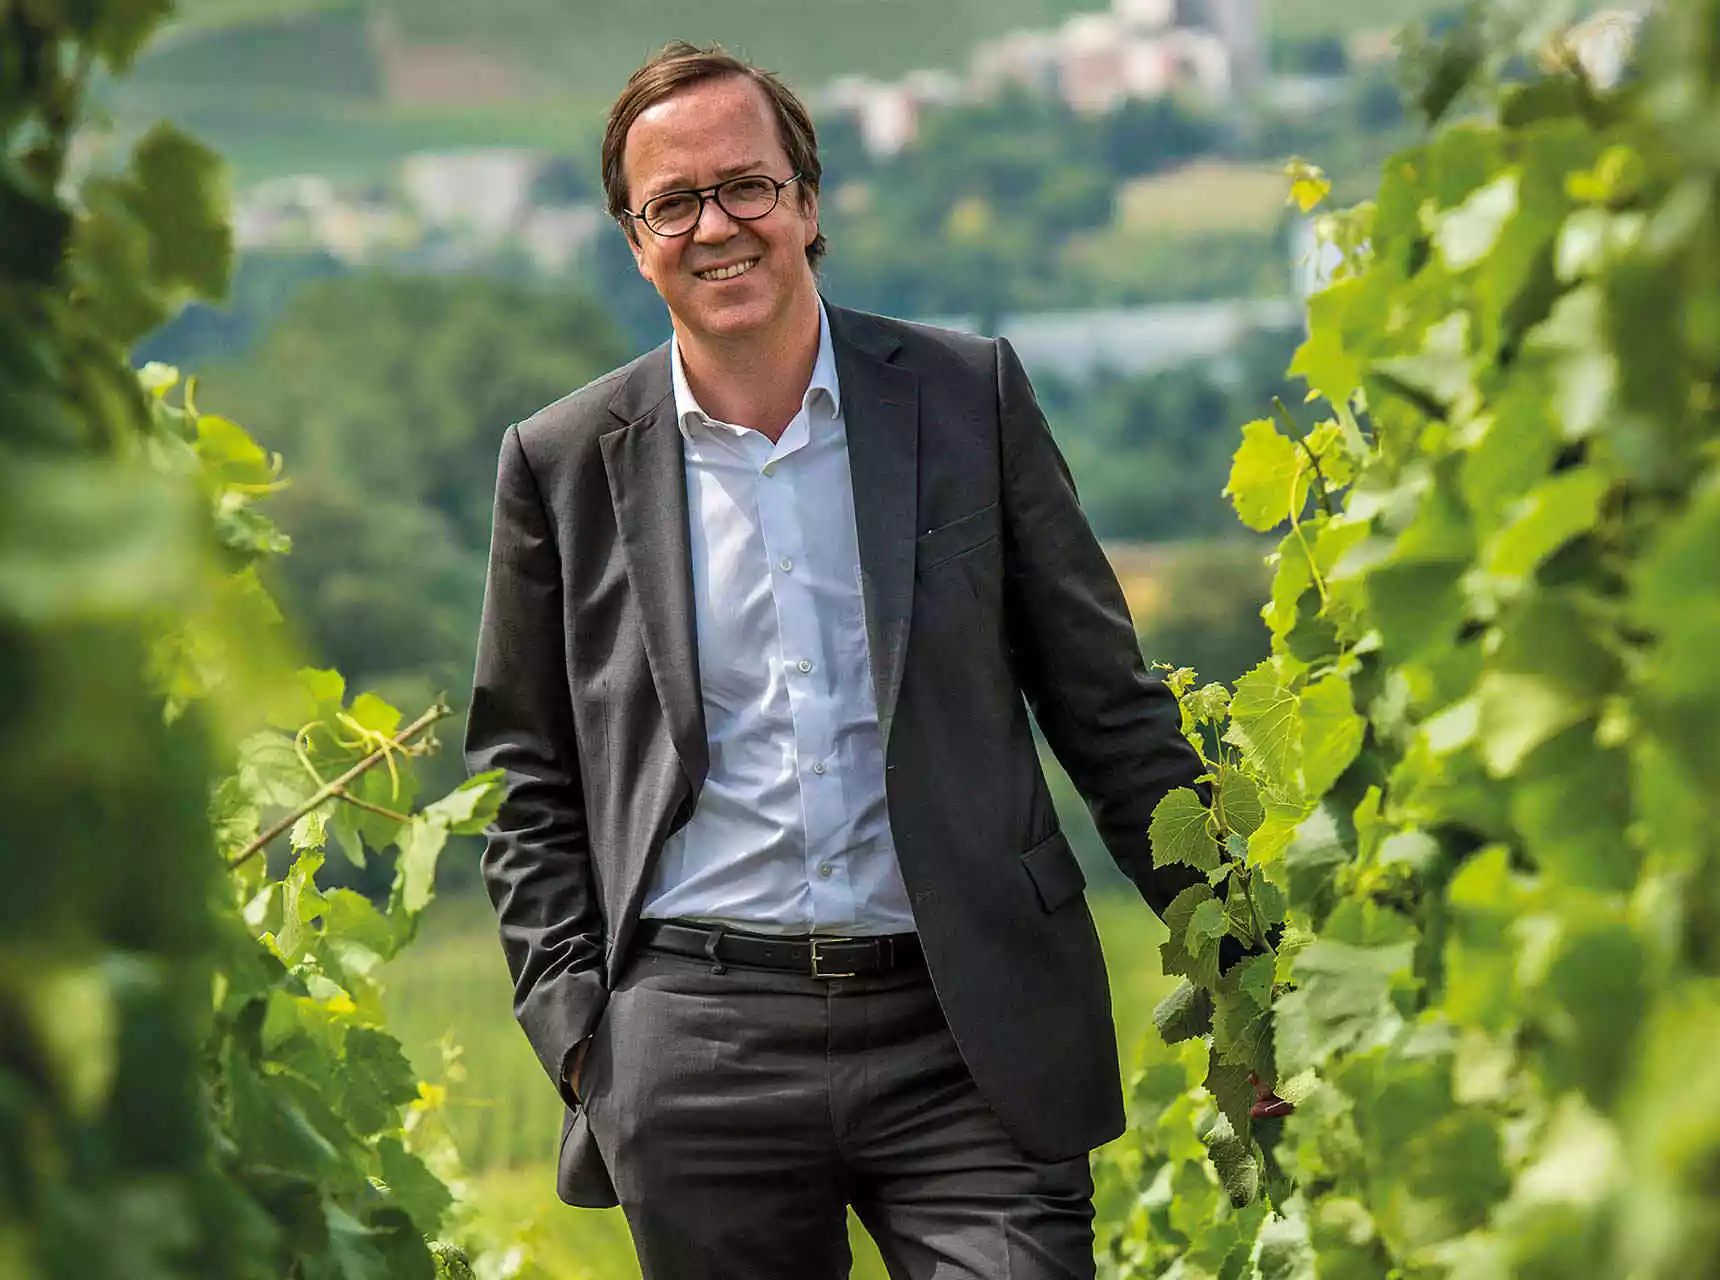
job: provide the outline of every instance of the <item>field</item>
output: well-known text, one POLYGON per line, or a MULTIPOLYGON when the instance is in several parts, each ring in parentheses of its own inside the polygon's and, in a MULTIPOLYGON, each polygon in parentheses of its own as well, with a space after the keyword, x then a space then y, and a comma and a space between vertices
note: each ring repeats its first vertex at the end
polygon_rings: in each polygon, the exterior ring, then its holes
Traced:
MULTIPOLYGON (((420 1074, 431 1079, 441 1075, 439 1040, 448 1035, 461 1046, 468 1079, 451 1093, 452 1126, 471 1175, 470 1194, 480 1211, 485 1231, 498 1241, 522 1241, 553 1274, 573 1280, 616 1280, 638 1276, 619 1213, 568 1209, 553 1194, 553 1163, 562 1107, 512 1018, 510 987, 488 903, 476 895, 449 895, 435 902, 425 918, 425 934, 390 972, 388 1006, 391 1028, 402 1038, 420 1074)), ((1130 1062, 1141 1036, 1151 1031, 1151 1008, 1172 984, 1161 974, 1157 947, 1165 930, 1138 899, 1096 894, 1091 899, 1108 958, 1123 1061, 1130 1062)), ((858 1228, 853 1229, 857 1280, 883 1276, 870 1245, 858 1228)))
POLYGON ((1131 179, 1118 192, 1117 226, 1131 234, 1171 234, 1193 232, 1272 232, 1285 216, 1286 181, 1279 166, 1245 164, 1205 158, 1169 172, 1131 179))

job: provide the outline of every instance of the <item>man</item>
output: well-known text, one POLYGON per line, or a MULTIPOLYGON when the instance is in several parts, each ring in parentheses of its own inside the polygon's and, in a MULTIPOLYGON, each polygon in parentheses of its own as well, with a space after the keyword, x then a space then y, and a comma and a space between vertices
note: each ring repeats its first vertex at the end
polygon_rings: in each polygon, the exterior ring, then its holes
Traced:
POLYGON ((1078 863, 1059 829, 1030 730, 1027 705, 1090 805, 1110 852, 1160 912, 1191 875, 1152 867, 1146 829, 1156 801, 1200 773, 1169 691, 1145 672, 1120 588, 1085 519, 1022 368, 1008 345, 826 306, 816 290, 820 166, 808 113, 778 80, 722 53, 674 44, 636 73, 612 109, 602 157, 609 206, 673 320, 674 340, 507 430, 500 453, 493 541, 466 750, 471 769, 505 768, 510 788, 482 863, 516 987, 516 1016, 568 1105, 557 1189, 569 1204, 623 1205, 646 1277, 813 1280, 847 1274, 846 1206, 852 1204, 897 1277, 1068 1277, 1093 1275, 1089 1152, 1124 1127, 1106 974, 1078 863))

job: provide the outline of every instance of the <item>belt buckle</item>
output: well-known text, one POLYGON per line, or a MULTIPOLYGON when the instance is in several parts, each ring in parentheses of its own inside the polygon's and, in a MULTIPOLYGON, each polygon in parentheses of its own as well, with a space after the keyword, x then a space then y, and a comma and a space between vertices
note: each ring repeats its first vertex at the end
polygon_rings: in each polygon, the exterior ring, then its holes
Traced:
POLYGON ((816 979, 837 979, 855 977, 858 972, 830 972, 821 970, 820 945, 828 943, 838 943, 856 941, 850 937, 833 937, 819 938, 815 937, 810 940, 811 976, 816 979))

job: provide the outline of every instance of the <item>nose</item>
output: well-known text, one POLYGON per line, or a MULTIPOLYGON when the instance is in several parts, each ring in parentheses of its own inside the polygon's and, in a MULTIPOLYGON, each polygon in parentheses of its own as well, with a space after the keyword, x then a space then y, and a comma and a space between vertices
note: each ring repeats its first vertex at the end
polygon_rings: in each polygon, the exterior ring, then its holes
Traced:
POLYGON ((702 194, 700 212, 691 238, 702 244, 722 244, 738 231, 738 223, 720 205, 713 192, 702 194))

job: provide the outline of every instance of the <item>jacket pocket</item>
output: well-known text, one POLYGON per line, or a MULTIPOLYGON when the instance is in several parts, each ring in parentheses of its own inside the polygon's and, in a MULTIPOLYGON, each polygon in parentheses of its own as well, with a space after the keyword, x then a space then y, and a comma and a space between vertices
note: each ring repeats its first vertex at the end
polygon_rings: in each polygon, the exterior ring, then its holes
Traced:
POLYGON ((984 507, 918 535, 916 542, 916 560, 919 571, 923 572, 976 549, 997 538, 1001 530, 1001 512, 997 501, 984 507))
POLYGON ((1050 913, 1082 895, 1086 885, 1084 873, 1065 836, 1060 831, 1033 846, 1019 857, 1022 865, 1032 883, 1044 911, 1050 913))

